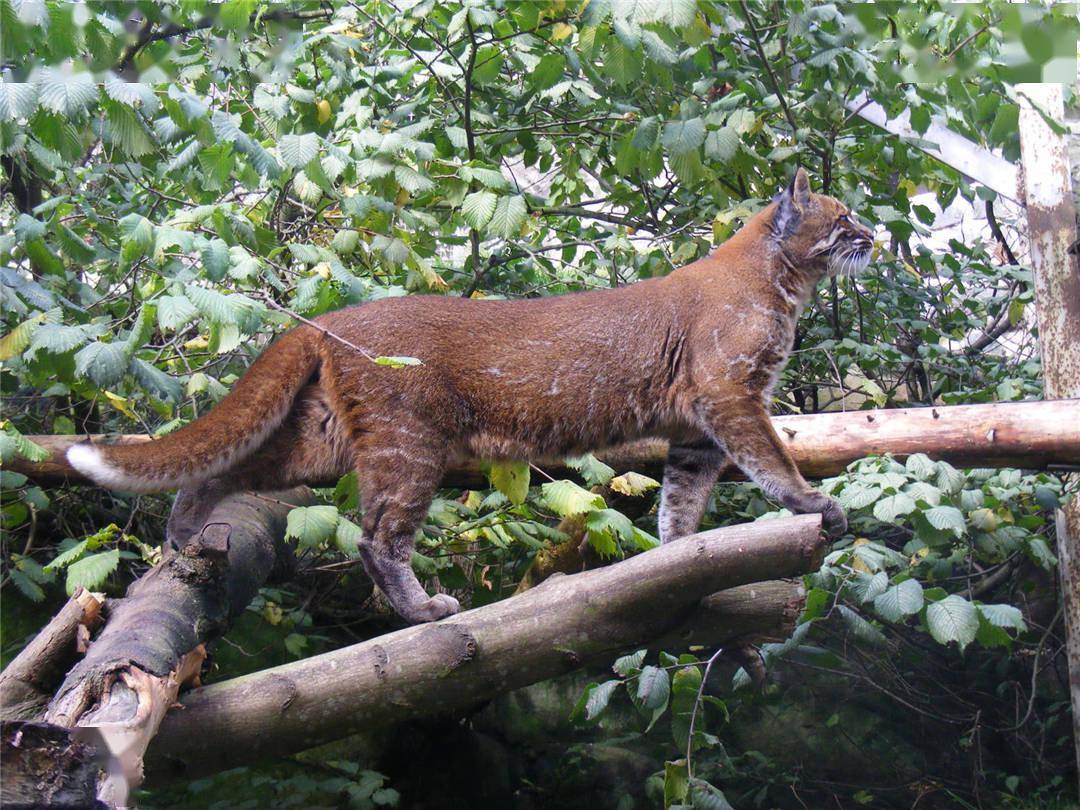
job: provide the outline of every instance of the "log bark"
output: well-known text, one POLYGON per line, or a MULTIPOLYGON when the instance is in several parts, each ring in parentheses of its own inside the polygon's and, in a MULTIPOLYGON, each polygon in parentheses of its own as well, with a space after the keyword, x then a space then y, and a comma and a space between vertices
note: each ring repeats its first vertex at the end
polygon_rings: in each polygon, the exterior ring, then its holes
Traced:
POLYGON ((183 712, 168 714, 148 753, 147 765, 152 779, 187 778, 301 750, 361 731, 368 733, 406 719, 462 713, 503 692, 552 677, 662 638, 689 643, 715 643, 718 637, 730 638, 739 609, 748 626, 756 611, 758 628, 789 624, 799 605, 790 598, 776 616, 775 585, 711 597, 715 592, 780 576, 794 576, 818 569, 827 544, 818 515, 805 515, 702 532, 604 568, 573 575, 555 576, 520 595, 431 624, 412 627, 336 651, 186 693, 183 712))
POLYGON ((75 662, 79 653, 84 651, 91 632, 96 628, 104 600, 104 595, 89 592, 80 588, 53 618, 0 674, 0 715, 7 718, 33 719, 47 705, 64 672, 75 662))
MULTIPOLYGON (((84 766, 83 760, 60 757, 57 751, 77 751, 76 742, 97 751, 102 775, 95 795, 109 807, 126 807, 129 790, 142 781, 142 756, 168 710, 174 705, 181 685, 196 678, 205 656, 203 643, 221 634, 290 551, 284 544, 285 519, 292 506, 312 503, 313 495, 306 487, 269 497, 243 493, 215 501, 215 492, 207 489, 179 493, 168 526, 169 545, 164 560, 131 585, 123 598, 106 602, 107 622, 99 637, 90 643, 85 657, 70 670, 45 712, 44 721, 53 732, 36 734, 40 750, 34 751, 24 732, 20 738, 21 763, 35 766, 38 782, 65 784, 73 777, 63 769, 84 766), (52 756, 59 771, 50 775, 42 770, 52 756)), ((5 768, 4 783, 15 785, 28 776, 17 768, 5 768)), ((3 744, 15 741, 22 727, 4 723, 3 744)), ((72 612, 67 607, 54 622, 72 612)), ((48 683, 39 677, 37 689, 48 683)))
MULTIPOLYGON (((774 417, 773 424, 804 475, 810 479, 840 474, 850 462, 871 454, 890 453, 902 458, 918 451, 963 467, 1010 467, 1063 470, 1080 468, 1080 399, 910 408, 774 417)), ((51 452, 52 458, 40 464, 17 459, 7 466, 42 483, 82 483, 87 480, 67 464, 64 453, 70 445, 89 438, 96 441, 144 442, 152 439, 145 435, 118 436, 27 436, 51 452)), ((642 440, 597 452, 597 456, 619 472, 634 470, 659 476, 668 447, 663 440, 642 440)), ((449 471, 442 485, 457 488, 486 488, 488 484, 477 463, 464 463, 449 471)), ((576 474, 560 459, 541 459, 535 463, 551 476, 573 478, 576 474)), ((333 485, 336 481, 312 482, 312 485, 333 485)))

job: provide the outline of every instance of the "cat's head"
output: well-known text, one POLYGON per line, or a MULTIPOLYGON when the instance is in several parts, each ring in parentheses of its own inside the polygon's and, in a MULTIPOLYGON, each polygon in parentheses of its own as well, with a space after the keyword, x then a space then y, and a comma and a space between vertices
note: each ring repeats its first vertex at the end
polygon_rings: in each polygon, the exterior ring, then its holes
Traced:
POLYGON ((801 267, 812 267, 830 275, 841 274, 851 276, 861 272, 868 264, 873 246, 873 232, 859 221, 853 212, 843 203, 832 197, 811 192, 807 173, 800 167, 786 189, 775 198, 775 207, 769 228, 773 236, 793 263, 801 267))

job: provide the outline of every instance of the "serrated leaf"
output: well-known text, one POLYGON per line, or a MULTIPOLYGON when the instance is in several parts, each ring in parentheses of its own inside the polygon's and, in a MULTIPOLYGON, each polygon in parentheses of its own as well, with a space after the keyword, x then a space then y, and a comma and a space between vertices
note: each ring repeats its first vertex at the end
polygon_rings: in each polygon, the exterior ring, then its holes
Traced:
POLYGON ((594 686, 589 689, 585 705, 585 715, 588 720, 595 720, 607 707, 611 698, 622 681, 616 680, 610 680, 594 686))
POLYGON ((725 163, 731 161, 736 155, 741 144, 741 140, 738 133, 733 127, 725 125, 719 129, 709 132, 705 141, 705 154, 707 158, 725 163))
POLYGON ((890 523, 894 522, 898 516, 910 514, 917 508, 915 501, 908 495, 904 493, 882 497, 875 505, 873 511, 874 517, 883 522, 890 523))
POLYGON ((984 604, 976 606, 979 612, 988 622, 997 627, 1012 629, 1022 632, 1027 630, 1022 611, 1013 605, 1003 604, 984 604))
POLYGON ((663 146, 673 155, 678 155, 693 151, 700 147, 705 140, 706 132, 704 120, 699 117, 686 120, 676 120, 665 122, 662 139, 663 146))
POLYGON ((58 570, 71 564, 84 556, 88 549, 90 544, 89 540, 83 540, 61 553, 42 568, 47 572, 50 572, 58 570))
POLYGON ((933 638, 941 644, 947 644, 954 641, 963 649, 974 640, 978 629, 978 617, 975 606, 970 602, 954 593, 930 605, 927 609, 927 624, 933 638))
POLYGON ((66 592, 70 596, 80 587, 90 591, 98 589, 118 566, 120 555, 119 549, 112 550, 87 556, 69 565, 67 569, 66 592))
POLYGON ((489 191, 477 191, 466 196, 462 203, 462 216, 469 225, 478 230, 483 228, 490 220, 495 211, 498 199, 497 195, 489 191))
POLYGON ((644 648, 633 653, 617 658, 612 666, 614 672, 624 677, 630 675, 634 670, 639 669, 644 661, 647 652, 644 648))
POLYGON ((139 358, 132 358, 128 369, 142 387, 147 390, 150 394, 161 401, 174 403, 180 400, 183 394, 183 386, 181 382, 155 366, 139 358))
POLYGON ((58 325, 44 322, 32 335, 30 345, 25 352, 33 359, 41 349, 52 354, 63 354, 85 344, 89 338, 88 330, 84 326, 64 325, 58 325))
POLYGON ((192 284, 186 284, 184 290, 186 296, 199 312, 212 322, 218 324, 236 324, 240 315, 238 306, 227 296, 214 290, 192 284))
POLYGON ((98 88, 91 73, 85 71, 73 72, 71 68, 59 67, 45 67, 40 70, 37 83, 38 101, 41 107, 51 110, 61 115, 71 118, 76 116, 92 104, 98 98, 98 88))
POLYGON ((908 579, 893 586, 874 599, 874 609, 885 621, 896 622, 900 621, 905 617, 919 612, 924 604, 923 587, 916 579, 908 579))
POLYGON ((296 507, 289 512, 287 520, 286 538, 297 540, 300 548, 309 548, 317 546, 329 540, 334 534, 337 527, 339 518, 337 507, 329 505, 317 505, 305 507, 296 507))
POLYGON ((670 680, 666 670, 653 666, 645 666, 638 677, 637 698, 646 709, 655 710, 662 708, 667 704, 670 694, 670 680))
POLYGON ((115 342, 111 343, 93 342, 81 349, 75 356, 75 371, 78 376, 88 378, 100 388, 110 387, 122 378, 127 368, 130 351, 126 342, 115 342))
POLYGON ((837 608, 844 622, 853 633, 857 639, 866 643, 877 646, 885 643, 885 637, 874 625, 857 612, 840 603, 837 608))
POLYGON ((486 231, 493 236, 509 239, 517 236, 526 219, 527 211, 524 197, 517 195, 499 198, 490 220, 487 224, 486 231))
POLYGON ((604 508, 592 510, 588 514, 586 520, 586 527, 590 544, 603 557, 614 555, 618 550, 617 539, 623 539, 628 541, 633 539, 634 526, 630 519, 617 510, 604 508))
POLYGON ((37 89, 35 85, 28 83, 0 82, 0 121, 12 121, 22 118, 27 118, 34 112, 38 102, 37 89))
POLYGON ((49 451, 10 429, 0 432, 0 462, 6 465, 18 457, 34 462, 41 462, 47 460, 50 456, 49 451))
POLYGON ((201 251, 200 258, 209 278, 215 281, 221 280, 226 274, 230 266, 230 247, 223 239, 215 238, 208 243, 201 251))
POLYGON ((45 593, 41 586, 20 570, 14 569, 9 570, 10 580, 23 595, 32 602, 39 603, 45 599, 45 593))
POLYGON ((917 478, 923 481, 927 481, 936 474, 937 468, 934 462, 926 455, 922 453, 915 453, 908 457, 905 462, 905 466, 908 471, 917 478))
POLYGON ((0 339, 0 361, 7 361, 20 354, 29 346, 35 330, 44 322, 46 317, 46 313, 39 313, 21 323, 0 339))
POLYGON ((606 504, 602 496, 591 492, 568 480, 561 480, 543 484, 541 488, 543 497, 548 506, 562 518, 585 513, 595 509, 606 509, 606 504))
POLYGON ((162 296, 156 299, 157 309, 157 319, 159 328, 164 331, 174 331, 178 330, 199 316, 199 311, 186 296, 162 296))
POLYGON ((965 475, 946 462, 935 462, 938 470, 935 483, 942 491, 951 495, 960 492, 966 481, 965 475))
POLYGON ((606 484, 611 480, 615 472, 613 468, 597 459, 592 453, 587 453, 581 456, 568 458, 564 460, 568 467, 577 471, 590 486, 594 486, 606 484))
POLYGON ((925 519, 936 529, 944 531, 951 531, 958 537, 963 536, 966 530, 966 524, 962 512, 957 508, 950 506, 936 506, 924 512, 925 519))
POLYGON ((306 133, 299 135, 293 134, 283 135, 278 144, 280 156, 287 166, 298 169, 303 167, 319 155, 320 139, 316 133, 306 133))
POLYGON ((502 493, 515 505, 523 504, 528 494, 530 479, 530 469, 528 463, 523 461, 492 462, 488 475, 492 486, 502 493))
POLYGON ((348 519, 339 516, 334 536, 334 544, 340 552, 353 559, 358 558, 360 554, 358 546, 362 536, 361 528, 348 519))

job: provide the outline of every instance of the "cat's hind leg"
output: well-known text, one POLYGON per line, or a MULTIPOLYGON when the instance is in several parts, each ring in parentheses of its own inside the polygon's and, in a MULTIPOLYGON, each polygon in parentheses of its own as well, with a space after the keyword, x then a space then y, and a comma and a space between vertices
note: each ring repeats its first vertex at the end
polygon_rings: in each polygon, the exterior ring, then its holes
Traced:
POLYGON ((403 430, 386 438, 368 436, 358 449, 358 472, 363 510, 361 525, 363 534, 359 547, 365 570, 386 596, 397 613, 411 623, 435 621, 460 611, 459 601, 446 594, 427 595, 410 566, 417 534, 444 473, 445 453, 435 437, 428 437, 417 431, 403 430))
POLYGON ((663 484, 658 519, 658 529, 662 543, 667 543, 697 531, 706 507, 709 496, 720 472, 726 463, 724 453, 712 439, 704 437, 696 441, 672 443, 669 449, 663 475, 663 484))

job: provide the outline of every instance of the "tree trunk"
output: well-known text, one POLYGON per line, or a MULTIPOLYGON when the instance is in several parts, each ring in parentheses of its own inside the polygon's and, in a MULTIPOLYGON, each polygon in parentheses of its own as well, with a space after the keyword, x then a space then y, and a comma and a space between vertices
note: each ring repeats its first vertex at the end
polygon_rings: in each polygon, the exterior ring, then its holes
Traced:
MULTIPOLYGON (((1014 467, 1036 469, 1072 469, 1080 465, 1080 399, 823 413, 810 415, 774 417, 774 426, 806 478, 817 478, 840 474, 850 462, 871 454, 890 453, 902 457, 918 452, 964 467, 1014 467)), ((84 483, 86 479, 68 465, 63 453, 73 444, 86 439, 105 441, 140 442, 151 440, 145 435, 121 436, 27 436, 53 454, 48 461, 37 463, 16 459, 7 467, 44 483, 84 483)), ((620 472, 632 470, 660 475, 666 453, 666 441, 645 439, 597 452, 598 457, 620 472)), ((484 488, 489 486, 477 463, 469 463, 449 471, 442 485, 457 488, 484 488)), ((535 463, 555 478, 576 476, 560 459, 541 460, 535 463)), ((337 481, 311 482, 331 486, 337 481)))
MULTIPOLYGON (((1064 136, 1054 132, 1042 116, 1064 121, 1062 90, 1059 84, 1027 84, 1019 86, 1021 100, 1019 120, 1027 217, 1046 397, 1080 397, 1080 262, 1075 251, 1077 228, 1068 145, 1064 136)), ((1078 771, 1080 767, 1080 497, 1074 496, 1056 515, 1057 543, 1066 627, 1066 645, 1071 688, 1074 741, 1078 771)))
POLYGON ((827 543, 820 530, 820 515, 806 515, 705 531, 604 568, 573 575, 555 576, 520 595, 431 624, 415 626, 336 651, 189 692, 184 697, 184 711, 168 714, 147 755, 152 779, 187 778, 301 750, 362 731, 367 733, 407 719, 464 713, 500 693, 598 662, 633 648, 658 643, 713 644, 772 627, 788 627, 801 602, 782 583, 745 587, 731 594, 714 592, 776 577, 800 575, 818 568, 827 543))

